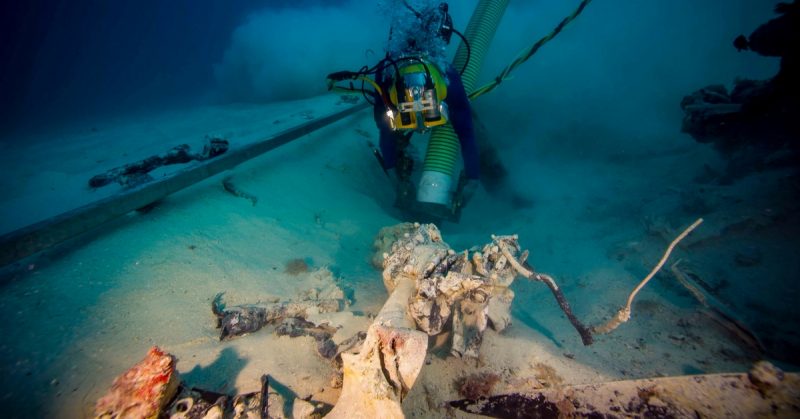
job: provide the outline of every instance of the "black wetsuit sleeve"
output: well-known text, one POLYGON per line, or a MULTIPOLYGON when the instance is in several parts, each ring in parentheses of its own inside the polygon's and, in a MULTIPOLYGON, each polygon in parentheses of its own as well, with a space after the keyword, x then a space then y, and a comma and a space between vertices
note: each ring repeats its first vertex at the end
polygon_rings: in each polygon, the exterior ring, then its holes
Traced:
MULTIPOLYGON (((392 131, 387 120, 385 103, 378 93, 374 92, 373 97, 374 101, 373 114, 374 120, 379 131, 379 143, 384 171, 396 167, 398 157, 398 146, 396 133, 392 131)), ((377 69, 375 80, 384 92, 388 92, 389 85, 384 74, 385 67, 382 66, 377 69)))

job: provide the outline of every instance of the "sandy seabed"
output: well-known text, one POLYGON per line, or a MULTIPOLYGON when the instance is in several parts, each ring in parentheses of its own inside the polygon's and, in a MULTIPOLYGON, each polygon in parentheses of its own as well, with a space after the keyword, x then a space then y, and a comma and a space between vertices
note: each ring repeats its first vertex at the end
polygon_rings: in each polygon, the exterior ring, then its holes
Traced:
MULTIPOLYGON (((231 394, 258 390, 262 373, 299 396, 334 404, 340 390, 330 387, 335 368, 316 354, 312 337, 277 337, 269 327, 247 336, 220 343, 210 302, 222 291, 229 305, 292 298, 314 284, 312 276, 285 273, 286 262, 301 257, 314 268, 327 267, 352 303, 336 320, 343 326, 335 337, 338 342, 367 327, 387 297, 379 273, 370 265, 373 238, 381 227, 405 221, 392 207, 393 191, 366 143, 378 143, 370 112, 364 111, 170 196, 149 211, 132 213, 90 234, 7 269, 0 291, 0 309, 5 314, 0 347, 0 399, 12 417, 79 417, 91 415, 94 404, 118 374, 140 360, 153 344, 177 356, 182 379, 192 386, 231 394), (257 205, 225 192, 221 180, 228 175, 240 189, 258 197, 257 205)), ((521 246, 530 250, 532 265, 556 277, 579 318, 593 325, 611 316, 635 285, 657 261, 673 233, 703 215, 708 221, 677 254, 750 328, 759 332, 768 353, 756 354, 716 321, 665 271, 639 295, 631 321, 585 348, 545 287, 519 279, 514 285, 513 325, 501 334, 487 331, 480 360, 460 360, 447 355, 447 349, 435 348, 404 405, 407 416, 440 417, 448 413, 444 403, 459 398, 455 382, 467 374, 492 370, 502 378, 494 390, 499 393, 530 382, 548 386, 644 377, 747 370, 753 360, 771 356, 793 370, 791 348, 797 348, 797 286, 785 280, 800 270, 793 259, 796 205, 780 197, 782 174, 758 174, 731 186, 699 186, 691 179, 714 154, 686 139, 683 147, 647 157, 622 155, 596 161, 542 162, 514 183, 533 196, 531 207, 518 208, 480 189, 458 224, 441 224, 444 239, 456 250, 487 243, 491 234, 519 233, 521 246), (745 266, 740 257, 757 254, 757 263, 745 266)), ((345 106, 336 95, 282 104, 206 107, 70 127, 20 145, 4 142, 0 232, 4 233, 119 192, 116 184, 92 191, 86 184, 91 176, 186 143, 199 152, 206 137, 224 137, 236 148, 345 106)), ((155 178, 182 169, 176 166, 154 171, 155 178)))

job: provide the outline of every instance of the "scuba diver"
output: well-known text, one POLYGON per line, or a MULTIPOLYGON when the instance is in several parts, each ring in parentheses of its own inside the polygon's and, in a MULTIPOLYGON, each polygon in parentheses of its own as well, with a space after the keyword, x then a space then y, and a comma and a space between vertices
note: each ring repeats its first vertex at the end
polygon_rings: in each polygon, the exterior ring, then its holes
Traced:
POLYGON ((424 133, 434 127, 450 123, 459 140, 464 169, 456 193, 461 205, 469 199, 476 189, 480 173, 480 162, 469 100, 461 79, 462 70, 455 69, 445 58, 446 49, 454 32, 466 42, 463 35, 453 28, 447 4, 429 5, 418 10, 403 0, 403 9, 395 12, 390 30, 386 57, 372 67, 365 67, 356 72, 342 71, 328 75, 328 86, 331 90, 336 82, 350 81, 350 88, 337 87, 341 90, 360 91, 373 105, 373 114, 379 133, 379 150, 373 150, 384 171, 393 180, 397 194, 396 207, 414 211, 415 193, 411 178, 413 170, 413 160, 406 151, 414 132, 424 133), (364 82, 373 86, 374 92, 364 92, 364 82), (352 84, 354 79, 362 82, 360 90, 352 84))

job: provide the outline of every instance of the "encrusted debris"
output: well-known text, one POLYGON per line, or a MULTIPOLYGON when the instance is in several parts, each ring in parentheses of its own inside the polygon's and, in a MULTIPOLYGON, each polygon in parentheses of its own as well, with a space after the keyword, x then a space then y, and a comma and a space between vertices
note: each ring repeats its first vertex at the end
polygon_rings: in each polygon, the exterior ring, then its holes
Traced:
POLYGON ((438 228, 432 224, 407 223, 382 229, 375 241, 376 251, 385 250, 382 254, 383 280, 387 290, 392 291, 399 281, 412 280, 415 284, 415 293, 408 303, 408 311, 419 329, 432 336, 452 331, 451 354, 460 357, 478 358, 484 332, 487 326, 497 331, 502 331, 511 324, 510 307, 515 295, 509 287, 518 275, 545 282, 552 290, 559 304, 584 338, 585 345, 591 343, 591 336, 588 331, 572 314, 569 306, 552 278, 535 273, 526 263, 528 252, 521 249, 516 235, 492 236, 492 241, 477 250, 457 252, 444 242, 438 228), (394 239, 390 247, 386 245, 394 239))
POLYGON ((98 400, 95 407, 95 418, 105 418, 139 417, 144 418, 156 417, 176 393, 180 382, 179 375, 175 369, 176 359, 171 355, 154 346, 148 352, 144 359, 116 378, 107 394, 98 400))
POLYGON ((190 145, 182 144, 174 147, 164 154, 151 156, 140 161, 111 169, 104 173, 93 176, 88 183, 91 188, 99 188, 115 182, 125 188, 131 188, 139 186, 153 180, 149 173, 159 167, 167 165, 187 163, 194 160, 201 161, 213 158, 225 153, 229 147, 228 140, 219 138, 208 138, 201 153, 190 153, 190 145))
POLYGON ((217 328, 221 329, 220 341, 255 332, 269 324, 276 324, 286 319, 307 319, 309 315, 320 313, 330 313, 339 311, 349 304, 342 291, 333 281, 332 274, 326 267, 307 274, 315 277, 325 284, 322 288, 314 287, 300 292, 297 298, 286 301, 279 301, 268 303, 242 304, 234 306, 226 306, 222 299, 224 293, 218 293, 212 301, 212 311, 218 319, 217 328))

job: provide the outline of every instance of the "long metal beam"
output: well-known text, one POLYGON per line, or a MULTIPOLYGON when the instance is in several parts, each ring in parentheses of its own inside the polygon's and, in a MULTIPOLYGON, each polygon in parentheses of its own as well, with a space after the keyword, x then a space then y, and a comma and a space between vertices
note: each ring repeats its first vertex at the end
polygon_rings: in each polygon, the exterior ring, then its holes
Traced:
POLYGON ((182 170, 175 174, 61 214, 48 219, 0 236, 0 267, 5 266, 94 229, 105 223, 137 209, 144 207, 169 195, 285 144, 366 108, 368 104, 363 102, 351 107, 285 130, 265 139, 238 149, 231 149, 225 154, 206 161, 199 165, 182 170))

